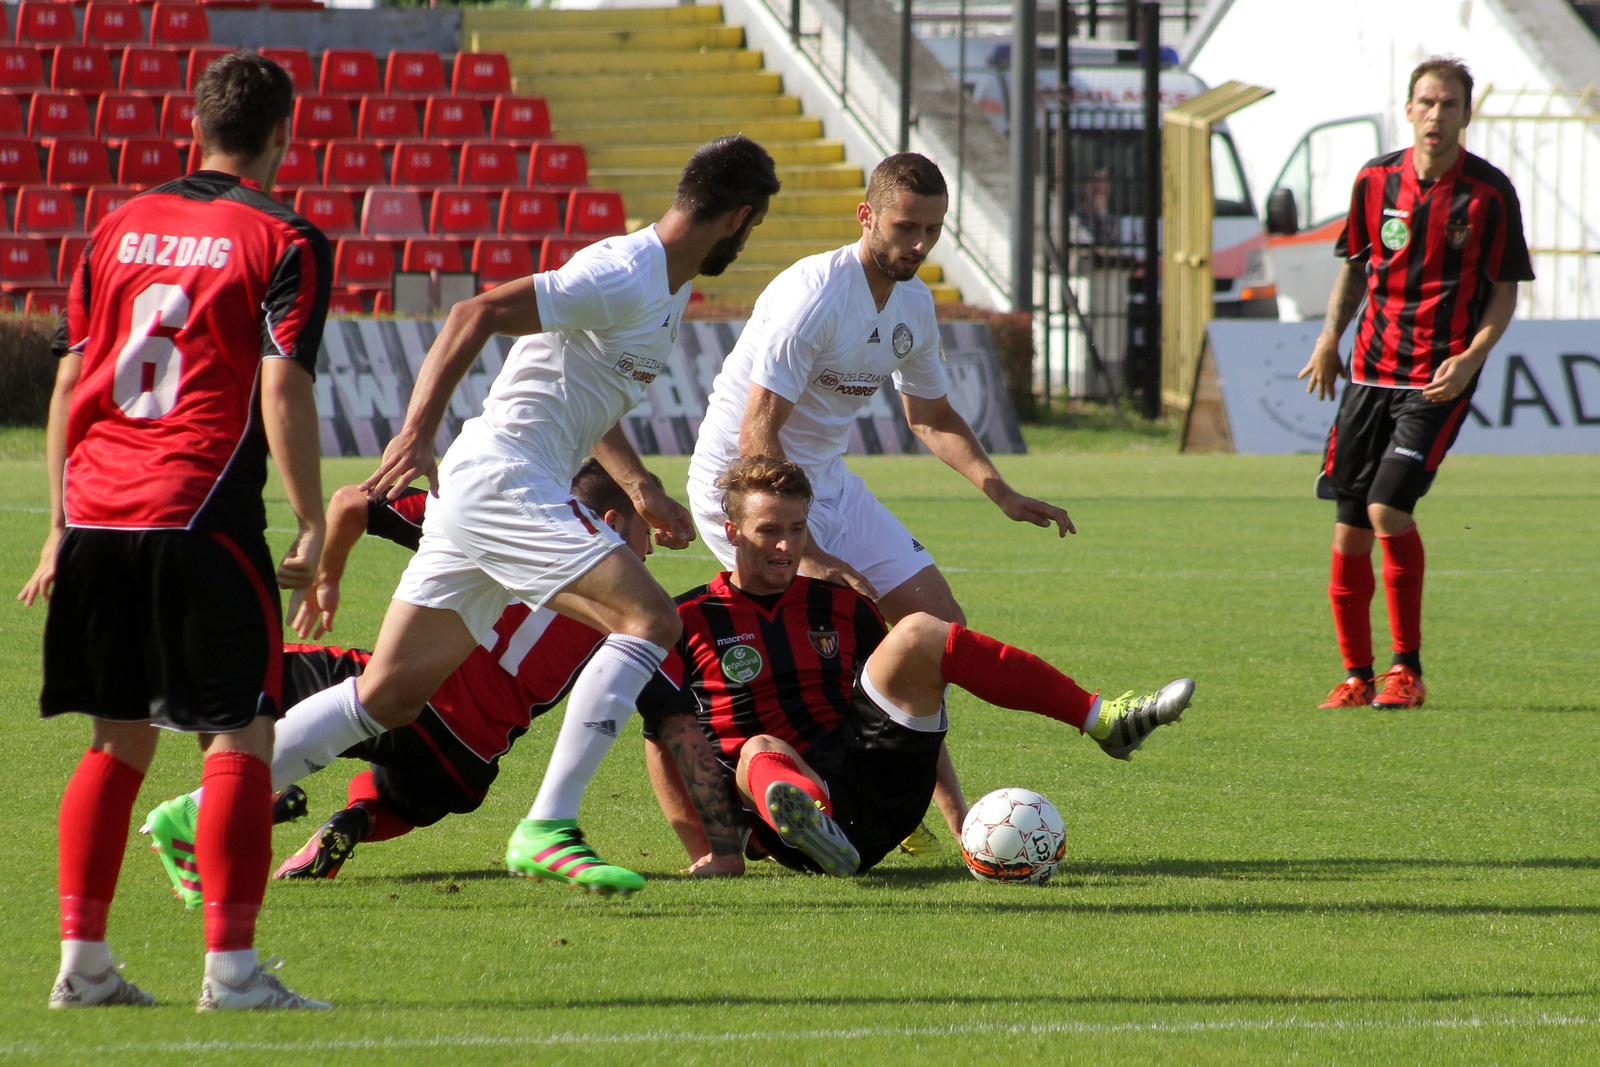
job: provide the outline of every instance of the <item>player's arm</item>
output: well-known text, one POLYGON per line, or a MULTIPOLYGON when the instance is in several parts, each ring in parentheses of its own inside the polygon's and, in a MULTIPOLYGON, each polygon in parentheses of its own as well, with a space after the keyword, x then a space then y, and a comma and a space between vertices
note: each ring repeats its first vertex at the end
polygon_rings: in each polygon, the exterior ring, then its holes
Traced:
POLYGON ((50 525, 35 571, 16 598, 29 607, 41 596, 47 599, 51 592, 60 542, 65 529, 63 488, 67 427, 72 396, 81 372, 82 358, 80 354, 68 352, 60 357, 49 407, 46 438, 46 453, 50 498, 50 525))
MULTIPOLYGON (((289 358, 265 358, 261 364, 261 413, 269 450, 279 472, 290 506, 298 520, 299 532, 277 571, 278 584, 285 589, 307 588, 315 576, 326 531, 320 475, 321 447, 312 376, 301 363, 289 358)), ((308 589, 307 602, 314 600, 314 590, 308 589)))
POLYGON ((710 854, 710 847, 699 818, 673 755, 656 737, 646 737, 645 742, 646 765, 652 788, 662 812, 678 837, 692 863, 710 854))
POLYGON ((437 492, 437 470, 433 443, 454 391, 491 336, 498 334, 518 336, 544 331, 535 297, 533 276, 506 283, 482 295, 454 304, 418 375, 402 427, 386 447, 379 467, 360 485, 369 495, 393 497, 417 478, 425 476, 432 491, 437 492))
POLYGON ((671 497, 648 472, 621 427, 617 424, 593 447, 592 452, 609 474, 628 494, 636 510, 652 527, 656 544, 669 549, 684 549, 695 537, 693 518, 688 509, 671 497))
POLYGON ((288 610, 292 630, 303 639, 311 640, 331 631, 338 606, 340 585, 351 548, 367 532, 368 498, 358 485, 346 485, 335 491, 329 502, 325 518, 325 538, 314 584, 314 592, 309 598, 304 590, 297 589, 291 594, 288 610), (309 607, 308 602, 315 605, 318 611, 309 607))
POLYGON ((1494 283, 1478 330, 1466 350, 1441 362, 1432 380, 1422 391, 1424 397, 1431 401, 1442 402, 1454 399, 1464 391, 1481 368, 1490 352, 1508 327, 1515 310, 1518 294, 1518 281, 1500 281, 1494 283))
POLYGON ((1026 522, 1045 528, 1056 525, 1060 538, 1077 531, 1065 509, 1019 493, 1006 483, 966 421, 951 405, 947 396, 925 398, 902 392, 902 400, 909 425, 918 438, 940 459, 974 484, 1013 521, 1026 522))
POLYGON ((655 730, 662 743, 672 753, 685 788, 699 816, 709 851, 691 866, 690 872, 703 877, 743 875, 744 869, 741 834, 741 807, 732 776, 716 757, 711 745, 694 714, 677 712, 663 718, 655 730))
POLYGON ((1338 349, 1339 341, 1360 306, 1367 289, 1363 265, 1346 260, 1343 264, 1330 296, 1323 327, 1316 341, 1309 361, 1297 377, 1302 379, 1309 378, 1306 392, 1316 392, 1319 399, 1330 399, 1335 396, 1337 379, 1347 376, 1338 349))

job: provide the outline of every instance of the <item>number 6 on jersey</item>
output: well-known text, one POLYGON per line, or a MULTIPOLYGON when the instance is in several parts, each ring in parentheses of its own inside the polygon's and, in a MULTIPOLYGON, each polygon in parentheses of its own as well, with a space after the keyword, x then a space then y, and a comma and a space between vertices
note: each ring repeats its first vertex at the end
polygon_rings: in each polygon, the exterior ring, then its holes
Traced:
POLYGON ((176 407, 183 367, 182 353, 175 343, 175 335, 186 323, 191 306, 189 297, 179 285, 151 284, 134 299, 129 340, 117 356, 112 397, 126 416, 138 419, 158 419, 176 407))

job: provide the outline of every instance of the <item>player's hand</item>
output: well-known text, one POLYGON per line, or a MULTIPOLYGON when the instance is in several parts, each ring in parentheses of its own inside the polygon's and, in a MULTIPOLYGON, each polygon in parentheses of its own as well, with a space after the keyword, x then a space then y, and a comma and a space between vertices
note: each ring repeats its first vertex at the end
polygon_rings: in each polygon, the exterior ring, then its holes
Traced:
MULTIPOLYGON (((276 578, 280 589, 306 589, 311 586, 317 573, 325 531, 320 524, 313 527, 302 524, 302 528, 278 567, 276 578)), ((315 592, 308 592, 309 599, 315 592)))
POLYGON ((304 640, 312 640, 332 631, 334 616, 339 605, 340 588, 338 580, 321 574, 314 583, 302 589, 295 589, 291 594, 288 606, 291 629, 304 640))
POLYGON ((34 572, 17 596, 17 600, 30 608, 38 598, 49 599, 56 571, 57 556, 63 531, 52 528, 41 549, 39 561, 34 572))
POLYGON ((646 484, 642 490, 643 500, 635 502, 636 511, 652 526, 655 545, 672 550, 685 549, 695 538, 695 529, 692 515, 687 508, 674 499, 662 489, 651 482, 646 484))
POLYGON ((1436 370, 1431 382, 1422 389, 1422 395, 1428 400, 1434 402, 1446 402, 1454 399, 1464 393, 1480 365, 1464 353, 1442 361, 1436 370))
POLYGON ((1308 393, 1316 392, 1318 399, 1335 399, 1338 379, 1347 376, 1337 348, 1337 341, 1326 343, 1319 339, 1308 362, 1297 376, 1298 380, 1309 378, 1306 389, 1308 393))
POLYGON ((1058 528, 1058 537, 1064 538, 1068 533, 1075 534, 1076 528, 1065 510, 1040 500, 1013 492, 996 503, 1004 514, 1013 521, 1029 523, 1047 529, 1053 524, 1058 528))
POLYGON ((716 878, 741 877, 745 872, 745 861, 742 855, 717 856, 709 853, 681 872, 699 878, 716 878))
POLYGON ((394 499, 417 478, 425 476, 431 495, 438 497, 438 471, 432 441, 419 439, 412 430, 403 428, 386 446, 379 467, 359 486, 371 500, 394 499))
POLYGON ((799 573, 810 578, 847 586, 862 595, 876 601, 879 595, 875 588, 867 578, 846 562, 816 547, 815 542, 808 542, 807 548, 800 561, 799 573))

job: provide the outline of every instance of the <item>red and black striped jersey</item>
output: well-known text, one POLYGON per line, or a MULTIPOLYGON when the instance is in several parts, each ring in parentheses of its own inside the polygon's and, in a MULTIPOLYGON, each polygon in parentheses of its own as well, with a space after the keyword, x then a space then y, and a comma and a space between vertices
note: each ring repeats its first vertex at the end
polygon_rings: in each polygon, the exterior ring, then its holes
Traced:
POLYGON ((675 598, 685 631, 659 672, 673 686, 652 685, 640 699, 648 723, 675 712, 693 712, 723 757, 733 761, 746 740, 761 733, 776 736, 801 752, 836 728, 851 703, 857 674, 888 631, 873 602, 845 587, 801 577, 779 596, 751 596, 733 586, 726 571, 708 584, 675 598))
POLYGON ((1365 165, 1355 180, 1349 217, 1336 245, 1336 254, 1364 267, 1369 295, 1355 335, 1350 371, 1352 382, 1392 388, 1421 388, 1429 383, 1441 361, 1465 351, 1476 333, 1495 282, 1533 280, 1517 194, 1505 175, 1483 159, 1462 150, 1454 166, 1429 184, 1419 181, 1409 148, 1376 158, 1365 165))
POLYGON ((68 525, 140 529, 185 528, 259 533, 266 527, 262 496, 268 450, 260 416, 259 375, 262 358, 291 358, 314 374, 331 287, 331 253, 322 232, 244 179, 205 170, 136 196, 97 225, 70 290, 67 315, 56 350, 81 353, 84 362, 68 416, 65 497, 68 525))

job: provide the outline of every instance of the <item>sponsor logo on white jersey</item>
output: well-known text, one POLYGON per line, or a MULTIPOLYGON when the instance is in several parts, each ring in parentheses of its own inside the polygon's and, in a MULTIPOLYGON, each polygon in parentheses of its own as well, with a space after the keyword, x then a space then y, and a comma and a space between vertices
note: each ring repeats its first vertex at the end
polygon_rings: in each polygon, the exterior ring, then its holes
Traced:
POLYGON ((649 384, 667 368, 666 361, 655 358, 624 353, 613 366, 614 370, 622 376, 644 384, 649 384))
POLYGON ((812 381, 813 384, 845 396, 862 396, 869 397, 875 394, 883 381, 889 376, 865 371, 843 373, 831 368, 823 368, 812 381))

